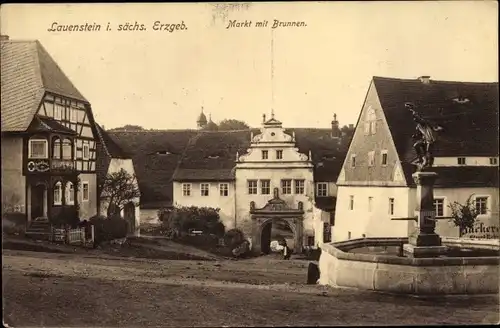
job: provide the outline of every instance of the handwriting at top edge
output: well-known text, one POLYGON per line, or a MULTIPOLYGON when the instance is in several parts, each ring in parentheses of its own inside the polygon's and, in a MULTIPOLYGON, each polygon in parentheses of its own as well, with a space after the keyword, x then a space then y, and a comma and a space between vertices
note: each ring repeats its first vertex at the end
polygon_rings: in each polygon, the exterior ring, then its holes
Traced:
POLYGON ((252 20, 246 20, 242 21, 234 20, 230 20, 226 28, 226 29, 235 28, 243 28, 256 27, 256 28, 260 27, 265 28, 269 27, 273 29, 277 28, 288 27, 307 27, 306 23, 302 21, 281 21, 274 19, 271 24, 268 20, 266 20, 253 22, 252 20))

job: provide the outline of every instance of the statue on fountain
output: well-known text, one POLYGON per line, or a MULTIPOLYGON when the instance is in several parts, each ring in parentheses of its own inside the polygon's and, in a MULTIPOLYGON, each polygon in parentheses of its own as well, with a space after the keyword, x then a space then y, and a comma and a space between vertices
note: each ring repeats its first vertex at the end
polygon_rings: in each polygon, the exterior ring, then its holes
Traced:
POLYGON ((433 146, 436 141, 435 133, 444 129, 440 126, 435 125, 421 117, 414 109, 414 105, 411 103, 405 103, 405 107, 412 113, 413 119, 417 124, 416 129, 416 133, 411 136, 415 141, 413 146, 418 156, 410 163, 417 165, 417 171, 422 171, 433 166, 434 161, 433 150, 433 146))

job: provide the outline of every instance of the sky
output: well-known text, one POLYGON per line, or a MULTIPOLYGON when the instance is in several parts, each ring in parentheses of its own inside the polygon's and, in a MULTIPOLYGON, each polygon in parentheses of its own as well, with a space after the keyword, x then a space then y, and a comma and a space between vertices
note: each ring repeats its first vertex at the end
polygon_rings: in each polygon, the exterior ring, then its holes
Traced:
POLYGON ((269 116, 272 110, 285 127, 307 127, 328 128, 335 112, 341 125, 356 124, 372 76, 411 78, 427 75, 436 80, 498 82, 498 6, 496 1, 376 2, 296 2, 220 4, 213 3, 89 4, 2 5, 0 15, 1 35, 9 35, 10 39, 38 39, 92 106, 96 120, 107 129, 130 124, 156 129, 178 129, 195 128, 201 109, 216 122, 225 119, 239 119, 254 127, 259 126, 264 112, 269 116), (101 31, 48 31, 55 21, 58 25, 101 24, 101 31), (170 31, 152 29, 156 21, 160 24, 184 24, 187 29, 170 31), (304 22, 306 26, 270 28, 275 20, 304 22), (118 31, 118 24, 144 24, 146 31, 118 31), (251 27, 227 27, 233 19, 238 22, 251 21, 251 27), (255 27, 256 21, 269 21, 268 27, 255 27), (105 29, 109 21, 111 31, 105 29))

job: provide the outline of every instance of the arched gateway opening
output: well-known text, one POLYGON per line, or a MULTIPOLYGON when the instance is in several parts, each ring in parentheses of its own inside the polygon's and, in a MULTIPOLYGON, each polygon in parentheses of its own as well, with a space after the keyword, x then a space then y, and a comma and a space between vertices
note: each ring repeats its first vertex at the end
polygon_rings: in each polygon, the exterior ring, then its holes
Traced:
POLYGON ((275 251, 272 246, 272 243, 276 243, 280 242, 285 241, 288 247, 294 250, 295 242, 295 233, 294 229, 292 229, 287 221, 282 219, 277 218, 268 220, 267 223, 262 223, 261 242, 261 253, 265 254, 269 254, 274 251, 275 251))
POLYGON ((300 201, 297 208, 292 208, 283 200, 279 198, 278 192, 278 188, 274 189, 274 197, 262 208, 256 210, 254 201, 250 203, 250 211, 253 226, 252 231, 252 242, 254 250, 257 254, 267 254, 271 251, 270 246, 273 237, 279 237, 279 230, 285 232, 287 226, 292 233, 281 237, 290 237, 292 235, 292 243, 288 238, 287 243, 293 249, 296 254, 302 252, 303 226, 303 214, 304 216, 303 205, 300 201), (273 236, 273 225, 277 233, 273 236), (281 227, 283 229, 276 229, 281 227))

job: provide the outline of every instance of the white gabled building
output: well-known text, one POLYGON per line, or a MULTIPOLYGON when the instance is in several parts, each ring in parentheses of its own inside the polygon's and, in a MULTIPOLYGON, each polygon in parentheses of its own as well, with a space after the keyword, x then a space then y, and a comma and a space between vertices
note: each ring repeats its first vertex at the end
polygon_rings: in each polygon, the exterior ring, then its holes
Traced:
MULTIPOLYGON (((391 218, 407 218, 413 216, 415 205, 415 185, 411 175, 415 172, 416 167, 409 163, 416 157, 412 136, 416 127, 410 112, 404 108, 406 102, 414 103, 418 112, 424 117, 444 127, 444 131, 439 132, 434 151, 435 163, 433 170, 439 175, 434 191, 437 216, 445 217, 450 215, 448 204, 457 201, 463 203, 471 194, 480 212, 478 230, 465 233, 470 236, 490 238, 498 238, 499 220, 498 157, 498 83, 483 83, 436 81, 426 77, 415 79, 403 79, 374 77, 369 87, 350 146, 337 182, 338 187, 334 233, 334 241, 364 237, 406 237, 414 228, 414 221, 396 221, 391 218)), ((458 229, 447 220, 439 220, 437 226, 437 232, 445 236, 458 236, 458 229)))

